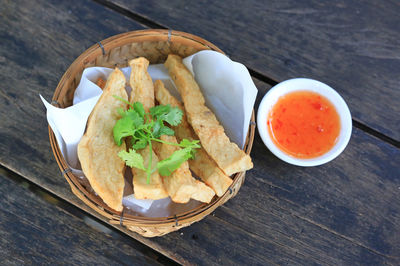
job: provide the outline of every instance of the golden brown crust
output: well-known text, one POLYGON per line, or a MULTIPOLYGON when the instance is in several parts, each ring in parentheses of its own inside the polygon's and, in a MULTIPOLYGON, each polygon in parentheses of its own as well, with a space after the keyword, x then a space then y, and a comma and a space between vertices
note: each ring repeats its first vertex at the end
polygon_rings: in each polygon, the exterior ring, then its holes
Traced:
POLYGON ((154 88, 153 83, 151 77, 147 71, 149 65, 149 61, 144 57, 140 57, 130 61, 129 64, 131 68, 130 83, 132 90, 129 101, 132 103, 137 102, 141 102, 143 105, 146 112, 148 112, 150 108, 154 106, 154 88))
MULTIPOLYGON (((202 147, 196 153, 195 159, 189 161, 189 166, 192 171, 205 182, 208 186, 212 188, 217 196, 222 196, 226 191, 232 182, 232 179, 227 176, 217 165, 206 152, 202 147)), ((175 98, 169 92, 160 81, 155 81, 155 96, 158 102, 163 105, 170 104, 171 106, 180 108, 184 113, 181 123, 177 126, 173 127, 177 139, 181 141, 183 139, 194 140, 198 139, 186 119, 186 115, 182 104, 175 98)))
MULTIPOLYGON (((147 183, 147 175, 146 171, 140 170, 142 169, 132 168, 134 193, 136 199, 151 199, 155 200, 164 198, 169 197, 165 190, 162 180, 159 175, 158 171, 153 172, 150 176, 150 181, 151 182, 147 183)), ((149 147, 146 148, 138 151, 142 156, 144 160, 144 165, 146 168, 149 162, 150 154, 149 147)), ((158 162, 158 158, 152 150, 152 168, 153 170, 158 162)))
POLYGON ((194 180, 196 186, 196 190, 195 191, 192 195, 191 197, 196 200, 202 202, 208 203, 211 201, 215 194, 214 190, 202 182, 197 180, 194 180))
POLYGON ((220 124, 212 111, 205 106, 205 101, 200 89, 189 70, 183 65, 182 60, 179 56, 170 54, 166 60, 165 65, 169 72, 182 97, 189 122, 200 140, 202 145, 209 155, 214 159, 217 164, 227 175, 231 175, 237 172, 245 171, 252 168, 253 166, 250 156, 245 153, 234 143, 230 142, 229 138, 225 134, 224 129, 220 124))
POLYGON ((103 78, 99 77, 96 82, 97 87, 98 86, 103 90, 105 86, 106 82, 103 78))
MULTIPOLYGON (((147 113, 150 108, 154 106, 154 87, 150 76, 147 71, 149 62, 145 57, 140 57, 130 61, 129 64, 131 68, 130 83, 132 90, 130 100, 131 103, 138 102, 142 103, 147 113)), ((150 175, 150 184, 147 184, 147 173, 141 169, 132 168, 133 178, 133 186, 135 197, 138 199, 155 199, 153 200, 169 197, 163 185, 161 178, 157 170, 150 175)), ((150 153, 148 146, 144 149, 136 151, 144 158, 145 167, 147 167, 150 153)), ((158 161, 157 155, 152 150, 152 165, 155 166, 158 161)))
POLYGON ((108 206, 118 211, 122 211, 122 201, 124 186, 124 174, 125 164, 118 156, 119 152, 126 149, 125 143, 118 147, 114 142, 113 135, 113 128, 116 122, 120 117, 117 111, 118 108, 126 109, 126 104, 114 98, 113 94, 127 100, 128 98, 125 88, 125 78, 122 72, 117 68, 110 74, 102 94, 91 113, 88 120, 87 129, 78 146, 78 156, 84 173, 93 189, 103 200, 108 206))
MULTIPOLYGON (((174 202, 181 203, 186 203, 192 198, 204 202, 209 203, 215 194, 213 190, 202 183, 194 179, 189 169, 189 165, 187 161, 186 161, 176 170, 169 176, 163 177, 163 181, 166 189, 171 198, 174 202)), ((161 160, 163 160, 169 157, 176 151, 180 149, 179 147, 171 145, 160 143, 154 143, 155 151, 158 155, 161 160)), ((177 143, 176 138, 173 136, 162 135, 160 139, 167 142, 173 143, 177 143)), ((157 86, 157 82, 155 85, 157 86)))

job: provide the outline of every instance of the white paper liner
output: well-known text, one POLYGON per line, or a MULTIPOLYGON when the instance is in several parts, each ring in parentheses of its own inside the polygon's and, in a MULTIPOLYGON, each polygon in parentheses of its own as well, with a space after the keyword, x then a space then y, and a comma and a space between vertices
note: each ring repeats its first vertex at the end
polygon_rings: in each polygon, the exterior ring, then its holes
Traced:
MULTIPOLYGON (((202 51, 184 59, 183 62, 192 73, 200 87, 205 98, 207 106, 212 110, 225 129, 227 136, 240 147, 244 147, 246 137, 257 91, 249 73, 244 65, 231 60, 226 56, 214 51, 202 51)), ((86 179, 80 168, 77 152, 77 146, 84 133, 88 117, 103 91, 95 84, 99 77, 106 79, 113 69, 101 67, 90 67, 83 71, 81 80, 75 92, 72 106, 62 109, 53 106, 40 96, 47 110, 47 120, 55 135, 62 154, 75 175, 82 179, 86 179)), ((134 197, 132 189, 126 189, 124 193, 123 205, 134 213, 150 217, 165 217, 189 210, 199 205, 199 202, 192 200, 186 204, 175 204, 169 198, 158 200, 139 200, 134 197)), ((177 98, 181 99, 179 94, 164 65, 158 64, 149 66, 148 71, 153 80, 162 80, 167 89, 177 98)), ((128 82, 130 74, 130 67, 121 68, 128 82)), ((130 88, 126 87, 129 94, 130 88)))

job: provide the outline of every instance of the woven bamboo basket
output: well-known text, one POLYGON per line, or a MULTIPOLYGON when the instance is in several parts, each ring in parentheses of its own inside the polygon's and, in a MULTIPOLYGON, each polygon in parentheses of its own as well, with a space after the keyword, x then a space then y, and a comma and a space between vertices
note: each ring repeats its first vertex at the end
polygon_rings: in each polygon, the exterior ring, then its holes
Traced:
MULTIPOLYGON (((84 68, 95 66, 110 67, 126 67, 129 60, 143 55, 152 63, 163 63, 169 54, 173 53, 185 57, 202 50, 212 50, 224 53, 211 43, 201 38, 187 33, 168 30, 141 30, 120 34, 101 41, 89 48, 74 61, 62 77, 56 89, 52 99, 52 104, 58 107, 64 108, 72 105, 74 92, 80 80, 84 68)), ((187 212, 168 217, 153 218, 131 215, 123 212, 118 212, 110 208, 84 184, 72 172, 62 154, 52 130, 49 125, 49 136, 52 149, 57 162, 73 193, 91 208, 109 220, 110 224, 114 224, 123 226, 146 237, 160 236, 187 226, 202 219, 228 200, 236 195, 245 179, 245 172, 236 173, 232 176, 233 182, 226 193, 221 197, 215 196, 209 204, 203 204, 187 212)), ((244 150, 248 155, 252 147, 255 130, 255 120, 253 112, 244 150)))

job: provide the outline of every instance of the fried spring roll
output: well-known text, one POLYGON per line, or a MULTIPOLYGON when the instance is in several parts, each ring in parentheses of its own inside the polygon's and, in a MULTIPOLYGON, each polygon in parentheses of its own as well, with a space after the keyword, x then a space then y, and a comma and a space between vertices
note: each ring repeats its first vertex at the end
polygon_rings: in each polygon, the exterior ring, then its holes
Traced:
MULTIPOLYGON (((147 59, 142 57, 131 60, 129 64, 131 68, 130 83, 132 90, 130 98, 130 103, 138 102, 142 103, 146 112, 148 112, 150 108, 154 106, 154 87, 150 76, 147 71, 149 63, 147 59)), ((150 183, 147 185, 147 173, 143 170, 132 168, 133 178, 133 184, 134 194, 137 199, 151 199, 155 200, 167 197, 168 195, 163 185, 162 180, 157 170, 150 175, 150 183)), ((149 161, 150 153, 149 148, 147 147, 137 152, 144 158, 144 165, 147 167, 149 161)), ((153 169, 158 161, 157 156, 152 150, 152 163, 153 169)))
POLYGON ((110 74, 102 94, 95 106, 89 117, 86 132, 82 138, 78 145, 78 156, 84 173, 93 189, 103 200, 108 206, 117 211, 122 211, 122 201, 124 186, 124 175, 125 163, 118 156, 119 152, 126 149, 125 143, 118 147, 114 142, 113 135, 113 128, 116 122, 120 117, 117 111, 118 108, 126 109, 126 104, 114 98, 113 94, 127 100, 128 98, 125 88, 126 81, 122 72, 117 68, 110 74))
MULTIPOLYGON (((226 191, 232 182, 232 179, 227 176, 208 155, 203 148, 199 148, 196 153, 195 159, 189 161, 190 168, 197 176, 201 178, 203 182, 213 189, 217 196, 222 196, 226 191)), ((163 85, 161 81, 155 81, 155 96, 157 101, 161 104, 165 105, 170 104, 171 106, 180 108, 184 113, 181 123, 177 126, 173 127, 176 136, 179 141, 185 138, 192 141, 198 139, 186 119, 186 115, 182 104, 174 97, 170 93, 163 85)))
MULTIPOLYGON (((141 169, 133 168, 132 167, 134 195, 136 199, 151 199, 155 200, 164 198, 169 197, 165 189, 161 178, 157 170, 150 175, 150 182, 151 183, 147 184, 147 173, 141 169)), ((145 168, 148 165, 150 156, 150 151, 148 147, 138 151, 142 156, 144 160, 145 168)), ((156 154, 152 150, 152 167, 153 170, 158 162, 158 158, 156 154)))
POLYGON ((231 142, 224 132, 224 128, 221 126, 213 112, 205 105, 205 100, 196 81, 188 69, 183 65, 181 57, 170 54, 166 60, 165 65, 176 86, 178 89, 183 100, 188 120, 200 140, 202 145, 207 152, 214 160, 217 164, 227 175, 231 175, 237 172, 245 171, 252 168, 253 164, 250 157, 235 144, 231 142))
MULTIPOLYGON (((189 165, 187 161, 186 161, 176 170, 169 176, 163 177, 163 182, 166 189, 169 195, 174 202, 181 203, 186 203, 192 198, 199 201, 209 203, 215 194, 213 190, 209 187, 202 183, 194 179, 189 169, 189 165)), ((154 143, 155 151, 161 160, 165 159, 169 157, 176 151, 180 149, 179 147, 171 145, 160 143, 154 143)), ((173 136, 162 135, 161 140, 172 143, 177 143, 176 138, 173 136)), ((157 87, 157 83, 155 83, 155 87, 157 87)))
POLYGON ((105 80, 100 77, 100 78, 97 79, 96 84, 98 86, 103 90, 105 86, 106 82, 105 80))

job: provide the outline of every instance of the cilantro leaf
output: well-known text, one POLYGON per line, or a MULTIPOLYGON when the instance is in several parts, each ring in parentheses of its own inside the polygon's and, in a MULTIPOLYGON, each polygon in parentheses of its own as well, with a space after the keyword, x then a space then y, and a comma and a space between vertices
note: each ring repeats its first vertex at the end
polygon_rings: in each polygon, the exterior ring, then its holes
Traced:
POLYGON ((158 169, 161 175, 167 176, 180 167, 183 162, 194 157, 195 149, 201 147, 198 140, 191 141, 184 138, 180 143, 171 143, 158 139, 163 135, 174 135, 174 131, 163 123, 166 122, 172 126, 176 126, 182 121, 183 112, 179 108, 168 105, 160 105, 153 107, 146 113, 141 102, 136 102, 132 104, 117 96, 114 97, 126 103, 131 107, 126 111, 121 108, 117 110, 121 117, 116 123, 113 129, 114 142, 119 146, 121 145, 124 137, 131 137, 128 141, 132 148, 127 151, 121 151, 118 155, 128 166, 146 171, 148 182, 150 181, 150 176, 152 172, 158 169), (178 146, 182 148, 176 151, 168 158, 157 163, 156 169, 152 169, 152 152, 150 154, 149 162, 147 168, 145 168, 143 158, 140 154, 135 151, 148 147, 152 150, 152 141, 155 141, 170 145, 178 146))
POLYGON ((182 147, 188 147, 197 148, 201 148, 201 146, 199 144, 200 141, 199 140, 195 140, 191 141, 187 139, 182 139, 182 141, 178 144, 182 147))
POLYGON ((175 132, 170 128, 166 126, 162 126, 164 127, 161 127, 160 131, 158 132, 160 132, 160 136, 162 135, 166 135, 173 136, 175 132))
POLYGON ((145 112, 145 110, 142 103, 140 102, 136 102, 133 104, 133 108, 140 116, 140 117, 144 118, 145 112))
POLYGON ((135 128, 140 127, 138 126, 143 125, 144 121, 143 117, 135 110, 134 109, 130 109, 125 112, 125 117, 129 117, 132 121, 132 123, 134 127, 135 128))
POLYGON ((174 135, 174 131, 170 128, 164 125, 162 121, 161 120, 157 120, 159 121, 156 121, 154 126, 153 129, 153 133, 152 133, 154 138, 159 138, 163 135, 167 135, 172 136, 174 135))
POLYGON ((123 138, 131 135, 134 128, 133 127, 133 123, 131 119, 129 117, 125 116, 116 122, 116 123, 113 129, 113 134, 115 143, 119 146, 122 144, 122 140, 123 138))
POLYGON ((124 112, 120 110, 117 110, 122 114, 122 118, 118 120, 114 126, 113 130, 113 134, 115 143, 119 146, 122 144, 122 138, 130 136, 134 136, 136 130, 134 129, 144 124, 144 119, 141 117, 139 115, 134 109, 130 109, 124 112))
POLYGON ((160 138, 161 134, 160 133, 161 128, 164 126, 161 120, 157 120, 154 124, 152 133, 154 138, 160 138))
POLYGON ((173 126, 177 126, 181 121, 183 114, 182 110, 181 110, 177 107, 172 107, 168 104, 169 105, 159 105, 151 108, 150 111, 151 116, 152 115, 153 119, 160 121, 164 121, 168 123, 173 126))
POLYGON ((155 106, 149 109, 151 115, 154 119, 159 120, 159 117, 164 114, 168 113, 171 109, 171 107, 168 103, 168 105, 161 105, 155 106))
POLYGON ((169 112, 164 114, 160 117, 162 119, 168 123, 172 126, 177 126, 181 122, 183 114, 182 110, 181 110, 177 107, 172 107, 169 112))
POLYGON ((144 149, 147 145, 148 143, 146 139, 139 139, 137 142, 132 145, 132 148, 136 150, 144 149))
POLYGON ((157 163, 157 167, 160 175, 163 176, 168 176, 177 169, 179 168, 182 163, 186 161, 190 158, 192 157, 191 150, 192 149, 188 147, 188 148, 181 149, 174 152, 169 158, 162 160, 157 163))
POLYGON ((118 155, 121 159, 125 161, 126 165, 127 165, 133 168, 134 167, 139 169, 146 170, 144 166, 144 162, 143 157, 139 154, 133 149, 129 149, 129 151, 128 152, 124 150, 119 152, 118 155))
POLYGON ((176 151, 168 158, 158 162, 157 165, 158 170, 161 176, 169 176, 170 174, 181 166, 181 164, 189 159, 194 158, 195 152, 196 152, 195 148, 200 148, 201 146, 199 144, 199 140, 195 140, 191 141, 184 139, 178 145, 185 148, 176 151))

